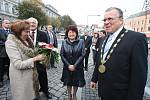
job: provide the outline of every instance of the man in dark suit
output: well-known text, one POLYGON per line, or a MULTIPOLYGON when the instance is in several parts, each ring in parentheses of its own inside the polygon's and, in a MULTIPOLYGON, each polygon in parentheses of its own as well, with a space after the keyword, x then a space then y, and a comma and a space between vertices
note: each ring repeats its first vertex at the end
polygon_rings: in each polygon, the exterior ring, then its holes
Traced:
POLYGON ((95 68, 93 74, 90 85, 91 88, 94 89, 96 88, 96 84, 98 81, 98 93, 101 98, 101 100, 143 100, 143 99, 144 90, 147 78, 148 61, 147 63, 148 51, 147 40, 144 34, 137 32, 125 29, 123 26, 123 13, 121 9, 115 7, 111 7, 106 10, 104 16, 104 28, 108 35, 106 37, 103 43, 100 51, 97 55, 95 68))
MULTIPOLYGON (((44 31, 38 30, 38 23, 37 19, 36 19, 32 17, 26 20, 28 20, 30 24, 30 35, 33 40, 34 46, 36 46, 38 42, 41 42, 48 43, 48 39, 46 33, 44 31)), ((36 64, 38 75, 38 77, 40 85, 40 89, 39 91, 44 93, 46 96, 46 97, 51 99, 52 98, 49 92, 48 91, 48 81, 47 77, 46 66, 44 64, 40 64, 38 61, 36 64)))
POLYGON ((4 71, 5 68, 7 71, 7 75, 9 80, 9 64, 10 62, 7 54, 5 48, 5 42, 9 33, 10 33, 10 21, 5 19, 5 20, 2 21, 2 28, 0 30, 0 87, 4 86, 3 85, 3 81, 4 71), (7 69, 6 67, 7 64, 7 69))
MULTIPOLYGON (((48 38, 48 43, 52 45, 56 48, 58 47, 57 40, 57 38, 53 30, 53 29, 52 25, 47 25, 47 31, 46 31, 48 38)), ((50 60, 50 65, 52 68, 56 68, 56 66, 54 66, 54 58, 52 54, 50 60)))
POLYGON ((85 53, 86 51, 84 59, 85 64, 84 62, 85 69, 87 72, 88 68, 88 62, 90 50, 90 49, 92 43, 92 39, 90 35, 89 37, 89 33, 90 32, 86 31, 83 36, 82 36, 79 38, 84 40, 85 48, 85 53))

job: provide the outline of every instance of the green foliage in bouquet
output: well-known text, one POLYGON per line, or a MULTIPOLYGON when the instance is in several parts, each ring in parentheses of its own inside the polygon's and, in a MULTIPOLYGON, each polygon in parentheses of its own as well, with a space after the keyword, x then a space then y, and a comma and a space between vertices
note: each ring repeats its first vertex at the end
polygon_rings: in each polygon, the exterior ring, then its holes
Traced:
POLYGON ((47 67, 50 57, 53 57, 55 62, 58 63, 59 61, 59 56, 58 49, 56 48, 54 48, 54 46, 50 44, 43 43, 39 43, 35 48, 35 53, 36 55, 40 54, 44 54, 46 57, 46 59, 45 60, 40 62, 41 64, 45 64, 47 67))
POLYGON ((52 51, 51 53, 51 57, 53 57, 55 62, 58 63, 59 61, 59 53, 55 51, 52 51))

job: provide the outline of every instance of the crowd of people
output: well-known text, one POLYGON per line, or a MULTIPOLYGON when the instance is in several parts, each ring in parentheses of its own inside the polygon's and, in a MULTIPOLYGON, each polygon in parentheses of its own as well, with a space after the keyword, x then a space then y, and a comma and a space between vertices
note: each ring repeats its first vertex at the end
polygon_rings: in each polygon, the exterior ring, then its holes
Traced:
MULTIPOLYGON (((89 84, 91 89, 95 89, 98 82, 98 96, 103 100, 143 100, 144 89, 146 84, 148 67, 148 63, 147 59, 148 55, 148 49, 147 40, 145 35, 138 32, 133 31, 129 30, 124 27, 123 14, 122 10, 118 8, 114 7, 110 7, 105 11, 103 20, 104 24, 104 29, 100 31, 94 31, 91 36, 88 31, 85 31, 83 36, 79 36, 78 29, 76 25, 70 25, 66 28, 65 33, 65 38, 62 42, 60 53, 61 58, 63 65, 61 80, 63 83, 63 85, 67 87, 68 96, 68 100, 77 100, 77 95, 78 87, 84 87, 85 84, 89 84), (94 68, 92 77, 90 83, 86 83, 85 80, 84 71, 88 71, 88 62, 90 51, 92 51, 93 59, 93 64, 94 68)), ((53 25, 46 25, 46 31, 39 30, 38 25, 38 20, 32 17, 27 19, 21 20, 17 20, 11 23, 9 20, 5 19, 2 22, 2 27, 0 30, 0 88, 3 84, 4 69, 6 69, 7 76, 10 81, 11 92, 13 100, 38 100, 40 96, 39 92, 42 92, 47 99, 52 99, 52 95, 48 90, 48 79, 46 65, 39 62, 46 59, 46 56, 43 54, 35 54, 33 49, 37 46, 39 42, 53 45, 56 49, 58 46, 56 34, 52 31, 53 25)), ((48 67, 57 68, 55 65, 54 57, 50 56, 48 67)))

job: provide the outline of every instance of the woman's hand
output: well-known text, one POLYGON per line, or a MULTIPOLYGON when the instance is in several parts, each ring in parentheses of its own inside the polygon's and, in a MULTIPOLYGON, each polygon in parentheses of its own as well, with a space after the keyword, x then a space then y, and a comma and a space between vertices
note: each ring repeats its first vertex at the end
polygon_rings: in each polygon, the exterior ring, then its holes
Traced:
POLYGON ((42 54, 40 54, 38 55, 34 57, 33 56, 33 61, 41 61, 45 59, 46 57, 42 54))
POLYGON ((75 71, 75 66, 73 65, 69 65, 69 67, 68 67, 70 71, 75 71))
POLYGON ((96 83, 95 82, 91 82, 90 85, 91 90, 92 89, 96 89, 96 83))

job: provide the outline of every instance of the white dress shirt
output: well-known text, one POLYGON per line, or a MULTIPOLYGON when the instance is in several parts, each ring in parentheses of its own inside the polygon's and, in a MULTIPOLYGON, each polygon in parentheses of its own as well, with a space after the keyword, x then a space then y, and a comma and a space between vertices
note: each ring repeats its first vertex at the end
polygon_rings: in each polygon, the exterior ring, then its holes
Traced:
MULTIPOLYGON (((36 39, 37 35, 37 30, 34 30, 35 34, 34 32, 34 41, 33 39, 34 48, 36 45, 36 43, 37 39, 36 41, 37 37, 36 39)), ((30 36, 32 36, 32 32, 34 31, 30 31, 30 36)))
POLYGON ((105 59, 108 52, 113 43, 123 28, 123 25, 122 27, 118 29, 115 33, 111 34, 110 35, 106 43, 104 50, 103 61, 105 59))

